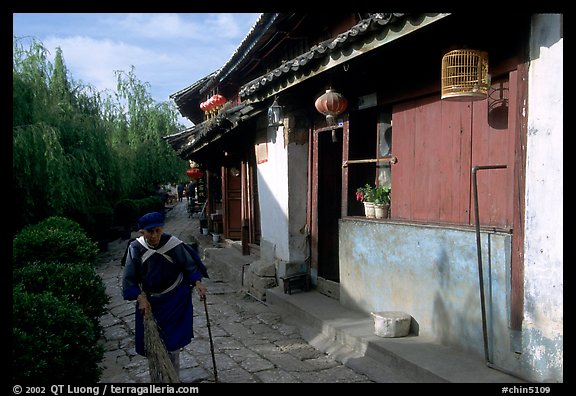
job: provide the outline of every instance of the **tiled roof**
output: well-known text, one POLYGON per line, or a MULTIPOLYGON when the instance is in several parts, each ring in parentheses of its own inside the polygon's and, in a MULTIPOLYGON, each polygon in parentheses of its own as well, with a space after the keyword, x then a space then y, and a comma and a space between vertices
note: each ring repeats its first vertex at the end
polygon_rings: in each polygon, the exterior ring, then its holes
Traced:
MULTIPOLYGON (((244 101, 239 105, 223 109, 215 118, 203 122, 181 132, 164 138, 173 148, 181 158, 188 159, 194 153, 218 139, 242 123, 263 111, 263 103, 258 101, 248 104, 247 98, 282 78, 286 78, 291 74, 300 71, 317 60, 323 59, 346 46, 369 39, 397 21, 407 20, 410 15, 401 13, 375 13, 362 20, 348 30, 335 37, 317 44, 308 51, 286 62, 269 72, 251 81, 240 88, 239 95, 244 101)), ((278 18, 278 14, 262 14, 262 15, 227 63, 221 68, 203 79, 171 96, 178 104, 183 104, 192 96, 197 94, 214 81, 225 78, 249 55, 252 48, 278 18)))
POLYGON ((170 95, 170 98, 174 100, 177 104, 183 100, 188 96, 195 93, 194 92, 199 90, 202 86, 212 79, 219 72, 215 71, 197 81, 191 85, 177 92, 170 95))
POLYGON ((251 55, 252 52, 256 45, 262 41, 263 37, 277 21, 280 14, 278 13, 262 13, 258 18, 250 30, 234 52, 229 59, 217 72, 213 79, 218 83, 226 78, 229 74, 233 73, 234 69, 246 58, 251 55))
POLYGON ((315 45, 307 52, 302 54, 291 60, 285 62, 281 65, 273 70, 259 77, 244 85, 240 88, 239 95, 242 98, 248 97, 280 77, 293 73, 304 67, 315 59, 324 58, 343 46, 359 40, 366 35, 381 30, 389 24, 401 18, 407 14, 397 13, 377 13, 369 15, 370 17, 362 20, 347 31, 342 33, 335 37, 315 45))
POLYGON ((188 159, 194 153, 218 139, 222 136, 263 111, 264 109, 262 104, 246 104, 245 103, 232 107, 224 107, 216 117, 212 118, 178 133, 163 137, 173 148, 178 156, 184 159, 188 159))
POLYGON ((258 18, 250 30, 226 63, 222 67, 185 88, 169 96, 177 103, 186 99, 186 96, 203 90, 204 86, 214 81, 219 81, 223 79, 234 70, 238 63, 248 56, 255 45, 261 37, 277 19, 279 14, 266 14, 262 13, 258 18))

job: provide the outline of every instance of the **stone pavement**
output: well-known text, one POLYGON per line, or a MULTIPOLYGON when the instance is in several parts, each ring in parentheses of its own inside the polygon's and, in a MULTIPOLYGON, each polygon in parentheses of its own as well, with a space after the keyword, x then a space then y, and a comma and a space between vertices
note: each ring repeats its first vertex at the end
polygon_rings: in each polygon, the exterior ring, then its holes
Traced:
MULTIPOLYGON (((206 302, 212 336, 218 381, 222 383, 310 383, 314 382, 339 383, 373 383, 367 376, 348 367, 306 342, 297 327, 283 322, 280 315, 272 308, 242 291, 237 279, 230 279, 229 274, 216 260, 211 260, 202 254, 207 250, 218 250, 235 249, 220 241, 215 248, 211 235, 201 235, 198 219, 189 217, 186 208, 188 204, 184 201, 175 205, 166 215, 166 232, 176 236, 186 242, 197 242, 211 278, 203 280, 208 289, 206 302)), ((127 241, 117 240, 110 243, 107 251, 100 254, 96 270, 105 282, 107 292, 111 298, 107 313, 101 319, 103 330, 102 340, 106 351, 101 365, 103 372, 100 383, 149 383, 148 363, 146 359, 136 354, 134 348, 134 303, 122 299, 121 283, 123 270, 120 263, 127 241)), ((208 330, 204 305, 194 292, 193 298, 194 312, 194 340, 181 351, 181 380, 185 383, 206 383, 215 382, 208 330)))

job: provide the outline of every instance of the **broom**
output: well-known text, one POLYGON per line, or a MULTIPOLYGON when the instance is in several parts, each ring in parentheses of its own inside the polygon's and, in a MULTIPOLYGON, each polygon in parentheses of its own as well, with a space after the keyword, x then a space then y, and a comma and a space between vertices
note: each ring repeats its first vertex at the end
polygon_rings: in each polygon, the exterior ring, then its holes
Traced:
POLYGON ((144 316, 144 340, 146 353, 149 363, 149 367, 151 382, 156 383, 179 383, 179 377, 170 358, 167 350, 159 332, 158 326, 151 310, 148 310, 144 316))

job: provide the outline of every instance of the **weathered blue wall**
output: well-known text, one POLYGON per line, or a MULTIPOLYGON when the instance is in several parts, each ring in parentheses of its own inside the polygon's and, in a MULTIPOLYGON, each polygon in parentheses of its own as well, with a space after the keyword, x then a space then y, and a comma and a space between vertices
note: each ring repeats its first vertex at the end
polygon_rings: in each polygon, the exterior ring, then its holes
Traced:
MULTIPOLYGON (((476 238, 475 230, 466 228, 453 228, 346 219, 340 221, 340 300, 342 305, 368 313, 372 311, 403 311, 413 316, 413 330, 422 336, 430 337, 443 344, 453 346, 484 358, 484 352, 476 238)), ((481 232, 481 242, 489 345, 491 362, 513 371, 517 369, 518 363, 514 355, 512 335, 508 328, 509 318, 509 308, 511 235, 507 233, 481 232)))

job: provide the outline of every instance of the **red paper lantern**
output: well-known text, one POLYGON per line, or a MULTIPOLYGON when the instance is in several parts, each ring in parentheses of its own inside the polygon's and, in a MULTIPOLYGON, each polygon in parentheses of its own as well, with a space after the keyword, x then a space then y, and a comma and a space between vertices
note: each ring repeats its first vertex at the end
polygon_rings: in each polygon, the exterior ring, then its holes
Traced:
POLYGON ((223 96, 219 94, 216 94, 212 96, 212 97, 216 106, 221 106, 226 103, 226 98, 223 96))
POLYGON ((315 106, 318 111, 326 116, 327 123, 331 126, 336 125, 335 117, 336 117, 346 110, 348 103, 345 97, 341 94, 337 92, 332 89, 328 89, 324 94, 317 98, 315 102, 315 106))
POLYGON ((190 179, 197 180, 203 177, 204 176, 204 172, 199 168, 191 168, 186 171, 187 174, 190 179))

